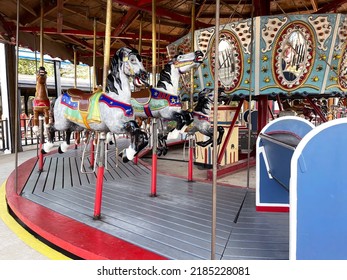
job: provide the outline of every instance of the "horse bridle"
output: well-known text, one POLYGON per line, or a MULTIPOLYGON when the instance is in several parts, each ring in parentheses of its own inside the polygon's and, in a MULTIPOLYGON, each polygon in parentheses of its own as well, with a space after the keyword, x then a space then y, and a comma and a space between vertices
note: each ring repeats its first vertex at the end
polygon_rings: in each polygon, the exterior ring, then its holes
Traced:
MULTIPOLYGON (((129 57, 132 55, 136 56, 136 57, 140 63, 142 60, 142 58, 138 52, 134 49, 126 49, 131 51, 122 53, 122 57, 120 57, 122 62, 127 62, 129 61, 129 57)), ((131 70, 131 74, 135 77, 133 78, 138 78, 145 86, 149 86, 148 81, 147 83, 148 77, 148 73, 145 71, 141 69, 139 73, 135 73, 132 68, 131 70)))

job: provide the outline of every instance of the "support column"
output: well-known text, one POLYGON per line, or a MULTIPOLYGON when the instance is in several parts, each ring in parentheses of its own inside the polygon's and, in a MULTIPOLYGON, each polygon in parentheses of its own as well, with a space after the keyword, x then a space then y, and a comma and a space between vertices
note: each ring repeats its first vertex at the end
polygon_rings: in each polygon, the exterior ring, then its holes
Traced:
MULTIPOLYGON (((16 55, 15 46, 7 44, 0 44, 0 65, 1 93, 3 113, 3 118, 8 120, 8 128, 9 130, 7 142, 9 143, 9 148, 4 152, 10 153, 14 153, 15 141, 15 137, 13 137, 15 129, 15 125, 16 121, 19 125, 19 114, 15 117, 15 104, 16 100, 15 95, 18 93, 15 87, 16 82, 15 79, 16 67, 16 63, 15 59, 16 55)), ((21 138, 18 136, 17 151, 22 151, 21 138)), ((18 135, 20 135, 20 127, 18 124, 18 135)), ((18 104, 18 108, 20 108, 20 104, 18 104)), ((21 101, 20 100, 19 96, 17 100, 21 101)))
POLYGON ((54 97, 58 97, 61 93, 61 79, 60 68, 61 62, 57 60, 54 60, 54 78, 55 84, 56 96, 54 97))
POLYGON ((268 96, 264 95, 259 95, 258 98, 258 120, 257 124, 258 124, 257 130, 258 134, 268 122, 268 96))

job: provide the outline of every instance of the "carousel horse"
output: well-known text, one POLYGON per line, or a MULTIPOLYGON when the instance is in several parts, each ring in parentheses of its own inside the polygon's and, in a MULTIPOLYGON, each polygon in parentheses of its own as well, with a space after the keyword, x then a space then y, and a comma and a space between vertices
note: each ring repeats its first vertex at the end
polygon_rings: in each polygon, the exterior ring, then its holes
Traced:
POLYGON ((203 58, 203 53, 200 51, 193 52, 176 56, 164 66, 163 70, 160 73, 160 77, 156 87, 152 88, 150 92, 146 91, 136 92, 132 94, 131 104, 132 104, 136 116, 142 118, 159 118, 176 121, 177 124, 176 129, 181 130, 185 125, 189 125, 192 121, 190 113, 182 110, 182 104, 180 99, 178 90, 180 75, 188 72, 192 69, 199 67, 201 65, 203 58))
POLYGON ((48 129, 50 122, 50 102, 48 96, 48 92, 46 83, 47 77, 47 73, 44 68, 45 67, 41 66, 37 74, 36 79, 36 89, 35 96, 33 100, 33 114, 34 112, 33 121, 33 131, 34 133, 38 133, 39 127, 39 116, 42 115, 44 116, 45 124, 48 129))
POLYGON ((147 84, 148 73, 145 70, 137 50, 124 47, 116 52, 111 62, 110 72, 107 78, 106 92, 99 91, 89 94, 76 89, 70 89, 58 97, 54 105, 54 125, 51 130, 50 136, 48 140, 47 147, 43 147, 46 153, 53 145, 53 141, 54 131, 66 131, 66 138, 59 148, 59 152, 66 151, 70 143, 70 136, 73 131, 81 131, 85 129, 92 131, 119 134, 129 134, 131 142, 130 145, 122 154, 124 162, 130 160, 142 149, 148 144, 148 136, 138 126, 134 119, 133 109, 130 102, 131 96, 131 89, 130 80, 137 87, 141 87, 147 84))
MULTIPOLYGON (((287 111, 292 111, 296 113, 298 115, 303 117, 311 122, 317 118, 317 114, 315 111, 308 102, 305 102, 305 100, 295 99, 290 102, 288 99, 282 101, 282 105, 284 110, 287 111)), ((319 110, 326 116, 328 113, 328 109, 325 99, 324 101, 316 100, 318 99, 313 99, 313 101, 319 110)))
MULTIPOLYGON (((209 137, 206 141, 200 141, 196 143, 198 145, 202 147, 206 147, 208 145, 213 143, 213 128, 210 121, 210 115, 214 94, 214 89, 206 88, 199 92, 197 102, 194 108, 193 115, 194 120, 193 121, 193 127, 188 131, 188 135, 194 135, 197 131, 206 136, 209 137)), ((217 140, 217 145, 221 144, 224 133, 224 128, 221 126, 217 126, 218 135, 217 140)))

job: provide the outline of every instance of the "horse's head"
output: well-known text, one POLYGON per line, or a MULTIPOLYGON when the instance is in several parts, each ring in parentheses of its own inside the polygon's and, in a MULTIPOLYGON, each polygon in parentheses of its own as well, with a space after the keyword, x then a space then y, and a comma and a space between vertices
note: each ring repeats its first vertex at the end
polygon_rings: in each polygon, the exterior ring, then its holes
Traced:
POLYGON ((42 66, 40 66, 38 71, 37 74, 37 83, 41 84, 45 84, 46 83, 47 73, 45 70, 46 69, 42 66))
POLYGON ((209 110, 211 109, 211 105, 213 101, 214 93, 214 89, 212 88, 204 88, 203 90, 199 92, 197 102, 194 108, 194 111, 201 112, 204 114, 209 114, 209 110))
POLYGON ((178 69, 181 74, 186 73, 192 69, 200 66, 203 60, 204 55, 203 54, 200 50, 197 51, 185 54, 180 54, 174 57, 172 61, 174 66, 178 69))
POLYGON ((149 76, 143 65, 141 57, 136 49, 129 48, 127 47, 123 47, 118 50, 115 54, 111 66, 111 73, 115 71, 122 71, 128 77, 132 79, 134 86, 138 87, 145 86, 149 86, 147 81, 149 76))

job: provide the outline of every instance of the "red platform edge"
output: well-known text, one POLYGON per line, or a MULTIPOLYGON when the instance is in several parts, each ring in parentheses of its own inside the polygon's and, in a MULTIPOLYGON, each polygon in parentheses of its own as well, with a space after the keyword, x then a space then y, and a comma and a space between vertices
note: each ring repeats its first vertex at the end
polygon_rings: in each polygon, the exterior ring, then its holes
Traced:
MULTIPOLYGON (((234 163, 219 167, 218 168, 217 173, 217 177, 220 178, 238 172, 247 168, 248 166, 248 159, 243 159, 234 163)), ((249 164, 251 167, 256 165, 256 159, 253 157, 252 156, 249 160, 249 164)), ((207 173, 207 179, 212 180, 213 176, 213 170, 208 170, 207 173)))
POLYGON ((62 249, 80 258, 88 260, 162 260, 167 259, 162 256, 120 239, 89 226, 74 220, 33 202, 17 194, 20 193, 29 177, 32 172, 40 172, 34 170, 37 159, 33 158, 25 162, 17 168, 18 175, 17 182, 18 186, 15 186, 16 169, 11 173, 6 183, 6 197, 8 206, 18 218, 25 225, 41 237, 62 249))

